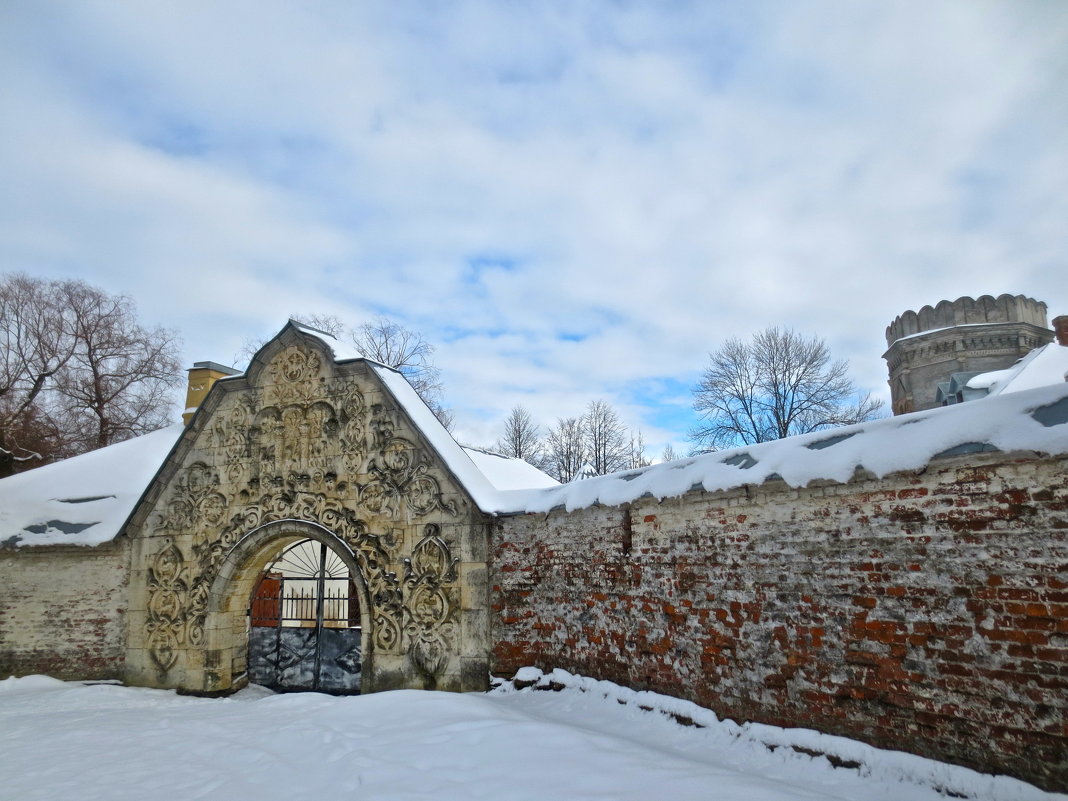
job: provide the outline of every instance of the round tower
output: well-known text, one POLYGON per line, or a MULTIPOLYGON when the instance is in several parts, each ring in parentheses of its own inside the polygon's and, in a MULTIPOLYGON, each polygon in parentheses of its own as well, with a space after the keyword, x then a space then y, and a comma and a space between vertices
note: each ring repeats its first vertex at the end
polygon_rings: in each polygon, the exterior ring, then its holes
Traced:
POLYGON ((887 350, 883 356, 888 365, 893 413, 899 414, 926 409, 954 402, 954 396, 945 397, 947 385, 964 386, 969 375, 1008 368, 1033 349, 1049 343, 1054 335, 1047 325, 1047 307, 1045 303, 1025 296, 1003 294, 996 298, 988 295, 977 298, 963 297, 901 314, 886 329, 887 350))

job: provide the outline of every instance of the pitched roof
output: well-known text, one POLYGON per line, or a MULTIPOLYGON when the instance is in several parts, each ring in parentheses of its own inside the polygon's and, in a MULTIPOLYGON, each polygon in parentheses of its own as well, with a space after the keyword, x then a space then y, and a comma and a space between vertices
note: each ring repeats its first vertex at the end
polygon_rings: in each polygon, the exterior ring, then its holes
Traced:
POLYGON ((184 428, 180 423, 145 435, 0 480, 0 544, 11 547, 64 544, 94 546, 113 539, 117 534, 184 428))

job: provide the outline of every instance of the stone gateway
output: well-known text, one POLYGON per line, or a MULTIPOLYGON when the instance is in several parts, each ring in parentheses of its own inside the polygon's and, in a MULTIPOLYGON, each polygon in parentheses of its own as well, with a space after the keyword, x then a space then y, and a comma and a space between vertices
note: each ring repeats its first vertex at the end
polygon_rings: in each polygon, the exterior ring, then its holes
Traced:
POLYGON ((358 618, 352 627, 360 632, 358 668, 364 691, 409 687, 478 691, 487 687, 489 645, 486 612, 487 521, 432 447, 428 445, 380 376, 387 369, 364 360, 338 363, 324 341, 291 324, 257 354, 246 374, 219 381, 196 414, 134 512, 125 532, 131 543, 131 580, 125 678, 131 683, 209 693, 231 691, 247 671, 250 599, 266 568, 286 547, 308 539, 321 544, 347 568, 358 618))

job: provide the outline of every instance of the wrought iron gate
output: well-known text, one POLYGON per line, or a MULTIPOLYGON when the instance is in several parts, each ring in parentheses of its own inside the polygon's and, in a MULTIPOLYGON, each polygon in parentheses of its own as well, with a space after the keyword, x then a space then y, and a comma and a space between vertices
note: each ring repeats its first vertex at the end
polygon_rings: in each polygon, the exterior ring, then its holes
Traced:
POLYGON ((304 540, 289 547, 266 569, 253 594, 249 610, 250 624, 248 671, 250 681, 281 691, 313 690, 337 694, 354 694, 360 691, 361 665, 361 632, 358 599, 353 580, 345 563, 324 544, 313 540, 304 540))

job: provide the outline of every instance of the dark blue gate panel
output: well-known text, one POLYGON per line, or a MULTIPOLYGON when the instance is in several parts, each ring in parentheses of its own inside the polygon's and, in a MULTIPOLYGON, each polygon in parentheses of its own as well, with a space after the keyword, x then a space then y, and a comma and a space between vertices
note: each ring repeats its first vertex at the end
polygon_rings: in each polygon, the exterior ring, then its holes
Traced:
POLYGON ((252 627, 250 631, 248 672, 250 681, 280 691, 315 690, 339 694, 354 694, 359 692, 361 676, 361 628, 325 628, 319 629, 319 669, 316 675, 317 628, 311 627, 252 627))

